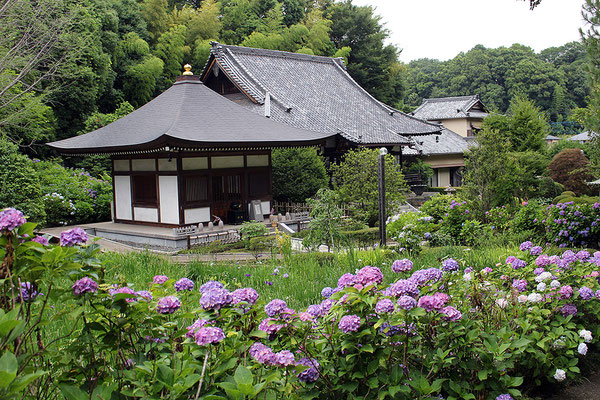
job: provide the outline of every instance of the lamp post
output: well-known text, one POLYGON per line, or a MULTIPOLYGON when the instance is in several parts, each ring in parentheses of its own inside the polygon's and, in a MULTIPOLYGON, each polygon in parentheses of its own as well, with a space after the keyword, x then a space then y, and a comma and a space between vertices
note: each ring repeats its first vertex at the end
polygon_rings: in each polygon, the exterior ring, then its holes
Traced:
POLYGON ((387 148, 383 147, 379 149, 378 162, 378 181, 379 203, 379 229, 380 243, 382 246, 386 244, 386 221, 385 214, 386 216, 385 207, 385 155, 388 153, 387 148))

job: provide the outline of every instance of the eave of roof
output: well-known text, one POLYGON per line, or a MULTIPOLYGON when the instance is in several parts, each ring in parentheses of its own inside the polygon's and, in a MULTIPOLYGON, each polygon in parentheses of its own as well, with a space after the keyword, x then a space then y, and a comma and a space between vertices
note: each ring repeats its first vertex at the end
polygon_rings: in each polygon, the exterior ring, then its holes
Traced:
POLYGON ((183 78, 162 94, 128 115, 110 124, 90 133, 50 143, 49 146, 65 154, 111 153, 138 151, 155 151, 166 147, 209 148, 224 148, 273 147, 321 144, 326 139, 335 135, 301 129, 275 121, 250 111, 207 88, 197 77, 183 77, 183 78))

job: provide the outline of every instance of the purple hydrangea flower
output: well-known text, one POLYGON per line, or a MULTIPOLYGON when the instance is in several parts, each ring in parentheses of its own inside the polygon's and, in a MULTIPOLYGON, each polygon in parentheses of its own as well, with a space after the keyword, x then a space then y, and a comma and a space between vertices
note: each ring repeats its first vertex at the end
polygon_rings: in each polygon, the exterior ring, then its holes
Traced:
POLYGON ((48 246, 49 244, 49 242, 47 238, 43 236, 35 236, 31 241, 41 244, 43 246, 48 246))
POLYGON ((433 296, 435 302, 434 307, 434 308, 438 310, 445 306, 445 305, 450 299, 448 295, 444 293, 440 292, 436 292, 433 296))
POLYGON ((135 292, 136 295, 146 301, 151 301, 153 298, 152 294, 148 291, 146 290, 143 290, 135 292))
POLYGON ((184 335, 189 338, 194 338, 195 333, 199 328, 203 327, 209 323, 210 321, 198 318, 192 325, 186 327, 186 329, 189 331, 184 335))
POLYGON ((578 259, 581 261, 585 261, 589 259, 590 258, 590 254, 588 251, 582 250, 577 253, 576 254, 577 259, 578 259))
POLYGON ((300 365, 304 366, 309 367, 298 374, 298 378, 301 382, 310 383, 314 382, 318 379, 319 375, 318 369, 320 364, 315 359, 303 358, 297 361, 296 365, 300 365))
POLYGON ((512 268, 516 270, 520 269, 526 266, 526 262, 523 260, 516 258, 511 262, 511 264, 512 268))
POLYGON ((453 272, 458 270, 459 268, 459 263, 455 260, 451 258, 447 259, 442 262, 442 270, 445 272, 453 272))
POLYGON ((164 284, 169 279, 167 276, 163 275, 157 275, 153 277, 153 283, 156 284, 164 284))
POLYGON ((537 256, 541 254, 543 250, 541 246, 535 246, 530 249, 530 254, 534 256, 537 256))
POLYGON ((541 274, 541 273, 545 272, 545 271, 543 267, 539 267, 535 269, 533 270, 535 271, 533 271, 536 276, 541 274))
POLYGON ((533 243, 530 241, 526 241, 520 244, 519 248, 521 251, 525 251, 531 249, 533 247, 533 243))
POLYGON ((482 268, 481 272, 486 275, 494 271, 493 270, 493 269, 489 267, 487 267, 483 269, 482 268))
POLYGON ((84 244, 88 241, 88 235, 82 228, 76 227, 72 229, 62 232, 61 231, 60 240, 60 245, 64 247, 71 247, 75 245, 84 244))
POLYGON ((276 366, 285 367, 296 364, 295 363, 295 359, 293 353, 288 350, 284 350, 277 353, 275 354, 276 358, 275 357, 275 362, 276 366))
POLYGON ((586 286, 584 286, 579 289, 579 296, 584 300, 589 300, 593 298, 594 297, 594 293, 592 289, 591 289, 586 286))
POLYGON ((516 258, 517 257, 510 255, 512 256, 508 256, 505 261, 505 264, 512 264, 512 263, 516 258))
POLYGON ((204 291, 200 300, 200 305, 206 310, 218 310, 222 308, 231 304, 233 300, 232 294, 228 290, 220 288, 215 288, 204 291))
POLYGON ((241 288, 235 290, 232 294, 232 303, 237 304, 241 302, 246 302, 252 305, 255 304, 259 296, 258 292, 252 288, 241 288))
POLYGON ((570 315, 576 315, 577 311, 577 309, 575 305, 571 304, 566 304, 562 307, 561 312, 564 317, 566 317, 570 315))
POLYGON ((195 341, 197 345, 204 346, 214 343, 217 343, 224 339, 225 335, 221 328, 215 327, 210 327, 204 326, 198 329, 197 329, 194 335, 195 341))
POLYGON ((117 294, 125 293, 126 294, 133 295, 133 297, 127 298, 124 300, 129 303, 135 302, 137 301, 136 296, 137 298, 136 292, 132 289, 126 286, 116 289, 110 289, 109 292, 111 296, 113 296, 117 294))
POLYGON ((76 281, 72 286, 73 293, 76 297, 85 293, 95 293, 98 289, 98 285, 95 281, 88 277, 85 277, 76 281))
POLYGON ((567 285, 561 287, 559 292, 562 299, 566 299, 570 298, 573 294, 573 290, 571 286, 567 285))
POLYGON ((416 306, 417 306, 417 301, 412 297, 406 295, 403 295, 398 299, 397 303, 400 308, 406 310, 410 310, 416 306))
POLYGON ((357 272, 355 284, 360 284, 366 287, 367 286, 379 284, 383 281, 383 275, 380 269, 376 267, 366 266, 357 272))
POLYGON ((549 256, 545 254, 541 254, 543 255, 539 255, 534 262, 537 267, 545 267, 551 265, 551 261, 549 256))
POLYGON ((326 287, 322 289, 321 293, 322 297, 327 298, 332 297, 330 296, 334 293, 334 289, 330 287, 326 287))
POLYGON ((401 259, 403 260, 398 260, 394 261, 391 267, 393 272, 397 273, 411 271, 413 267, 413 264, 411 260, 407 259, 401 259))
POLYGON ((376 313, 380 314, 385 313, 391 313, 395 310, 394 304, 391 300, 387 299, 383 299, 378 301, 375 307, 375 309, 376 313))
POLYGON ((181 303, 179 299, 175 296, 167 296, 158 300, 157 306, 156 307, 156 311, 160 314, 172 314, 176 311, 181 307, 181 303))
POLYGON ((223 289, 223 284, 217 281, 209 281, 200 286, 199 291, 203 294, 208 291, 215 289, 223 289))
POLYGON ((26 302, 32 301, 41 293, 38 293, 30 282, 21 282, 21 296, 23 301, 26 302))
POLYGON ((512 285, 513 288, 517 289, 518 292, 522 292, 526 290, 528 284, 526 280, 518 279, 514 279, 512 285))
POLYGON ((352 286, 356 283, 356 276, 352 274, 348 273, 346 273, 340 277, 338 281, 337 286, 342 289, 347 287, 352 286))
POLYGON ((319 317, 323 315, 323 308, 321 305, 313 304, 308 307, 306 311, 309 314, 314 317, 319 317))
POLYGON ((570 263, 577 261, 577 257, 575 253, 569 249, 562 254, 562 259, 567 262, 570 263))
POLYGON ((333 301, 326 299, 327 300, 323 300, 320 305, 322 310, 322 315, 327 315, 333 305, 333 301))
POLYGON ((274 334, 284 327, 284 325, 275 323, 277 320, 273 318, 266 318, 259 324, 258 329, 264 331, 270 336, 274 334))
POLYGON ((442 315, 441 318, 447 321, 457 321, 461 319, 462 315, 460 311, 459 311, 455 308, 451 306, 448 306, 443 308, 438 312, 442 315))
POLYGON ((385 291, 385 295, 390 296, 396 297, 404 295, 415 296, 419 296, 419 290, 417 284, 411 280, 406 280, 402 279, 397 281, 391 285, 385 291))
POLYGON ((265 345, 256 341, 250 348, 249 351, 250 356, 258 362, 262 364, 269 365, 274 365, 276 360, 276 356, 272 349, 265 345))
POLYGON ((279 299, 275 299, 271 301, 264 307, 264 309, 266 313, 269 317, 273 317, 279 314, 284 311, 287 307, 287 305, 285 301, 279 299))
POLYGON ((359 316, 355 315, 344 315, 340 320, 338 327, 342 332, 347 333, 356 332, 360 326, 361 320, 359 316))
POLYGON ((26 223, 26 220, 22 212, 13 208, 7 208, 0 211, 0 232, 10 232, 26 223))
POLYGON ((498 396, 497 396, 495 400, 514 400, 512 396, 509 394, 502 394, 498 396))
POLYGON ((433 283, 438 281, 443 277, 443 273, 440 269, 434 268, 424 269, 415 271, 409 279, 409 280, 413 282, 419 286, 423 286, 429 282, 433 283))
POLYGON ((177 292, 182 291, 189 291, 193 290, 194 286, 194 282, 193 281, 189 279, 184 277, 175 282, 174 287, 177 292))
POLYGON ((438 302, 434 297, 430 295, 426 295, 419 298, 417 305, 422 308, 429 312, 433 311, 439 303, 438 302))

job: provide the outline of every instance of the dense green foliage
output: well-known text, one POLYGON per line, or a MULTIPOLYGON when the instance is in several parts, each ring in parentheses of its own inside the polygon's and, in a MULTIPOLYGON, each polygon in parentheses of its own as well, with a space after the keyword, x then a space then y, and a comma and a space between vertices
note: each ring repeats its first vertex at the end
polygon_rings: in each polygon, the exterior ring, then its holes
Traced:
MULTIPOLYGON (((461 53, 454 58, 444 62, 432 59, 424 59, 412 61, 408 64, 408 93, 405 101, 407 109, 414 109, 424 98, 479 94, 484 104, 493 111, 506 112, 513 98, 520 96, 525 96, 533 100, 534 104, 548 114, 552 121, 565 121, 571 110, 577 107, 585 107, 588 90, 586 78, 586 50, 579 42, 571 42, 559 47, 546 49, 537 54, 531 48, 517 44, 510 47, 489 48, 479 45, 465 53, 461 53)), ((567 133, 579 133, 566 124, 563 126, 557 125, 554 134, 567 133)))
POLYGON ((308 198, 314 195, 320 188, 327 187, 329 179, 325 167, 323 160, 317 153, 316 149, 312 148, 287 148, 283 149, 274 149, 271 156, 272 164, 272 188, 274 198, 281 201, 303 202, 308 198))
MULTIPOLYGON (((378 204, 378 161, 379 153, 377 149, 360 148, 355 150, 351 150, 346 153, 340 163, 331 166, 334 189, 339 193, 341 201, 347 203, 350 207, 355 219, 366 221, 370 226, 374 225, 379 215, 378 204)), ((386 155, 384 159, 385 171, 385 182, 386 212, 387 216, 392 215, 395 209, 405 198, 406 184, 401 171, 391 155, 386 155)))

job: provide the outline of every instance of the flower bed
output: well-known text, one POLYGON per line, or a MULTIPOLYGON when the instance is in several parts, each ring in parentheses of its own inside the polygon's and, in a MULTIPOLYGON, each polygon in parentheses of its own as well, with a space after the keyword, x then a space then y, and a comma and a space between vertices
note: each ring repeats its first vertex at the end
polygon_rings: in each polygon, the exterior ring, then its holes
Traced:
POLYGON ((255 289, 214 281, 195 283, 185 277, 170 278, 161 274, 143 286, 102 281, 103 267, 96 261, 96 246, 83 246, 87 238, 79 231, 66 232, 59 246, 50 246, 33 235, 33 224, 28 224, 17 210, 0 211, 0 258, 2 262, 0 329, 0 393, 3 397, 53 397, 59 391, 67 398, 99 397, 186 398, 250 398, 263 395, 269 398, 424 398, 441 395, 445 398, 517 398, 540 384, 561 384, 579 375, 578 361, 598 344, 600 300, 600 253, 565 251, 561 256, 544 254, 542 248, 525 241, 520 253, 477 271, 459 260, 445 259, 437 266, 414 271, 411 260, 398 260, 383 270, 369 265, 340 277, 335 288, 323 288, 323 301, 301 310, 292 310, 283 299, 263 299, 255 289), (384 285, 384 274, 394 276, 392 284, 384 285), (48 326, 55 326, 57 331, 49 333, 48 326), (62 308, 51 312, 51 304, 62 308))

